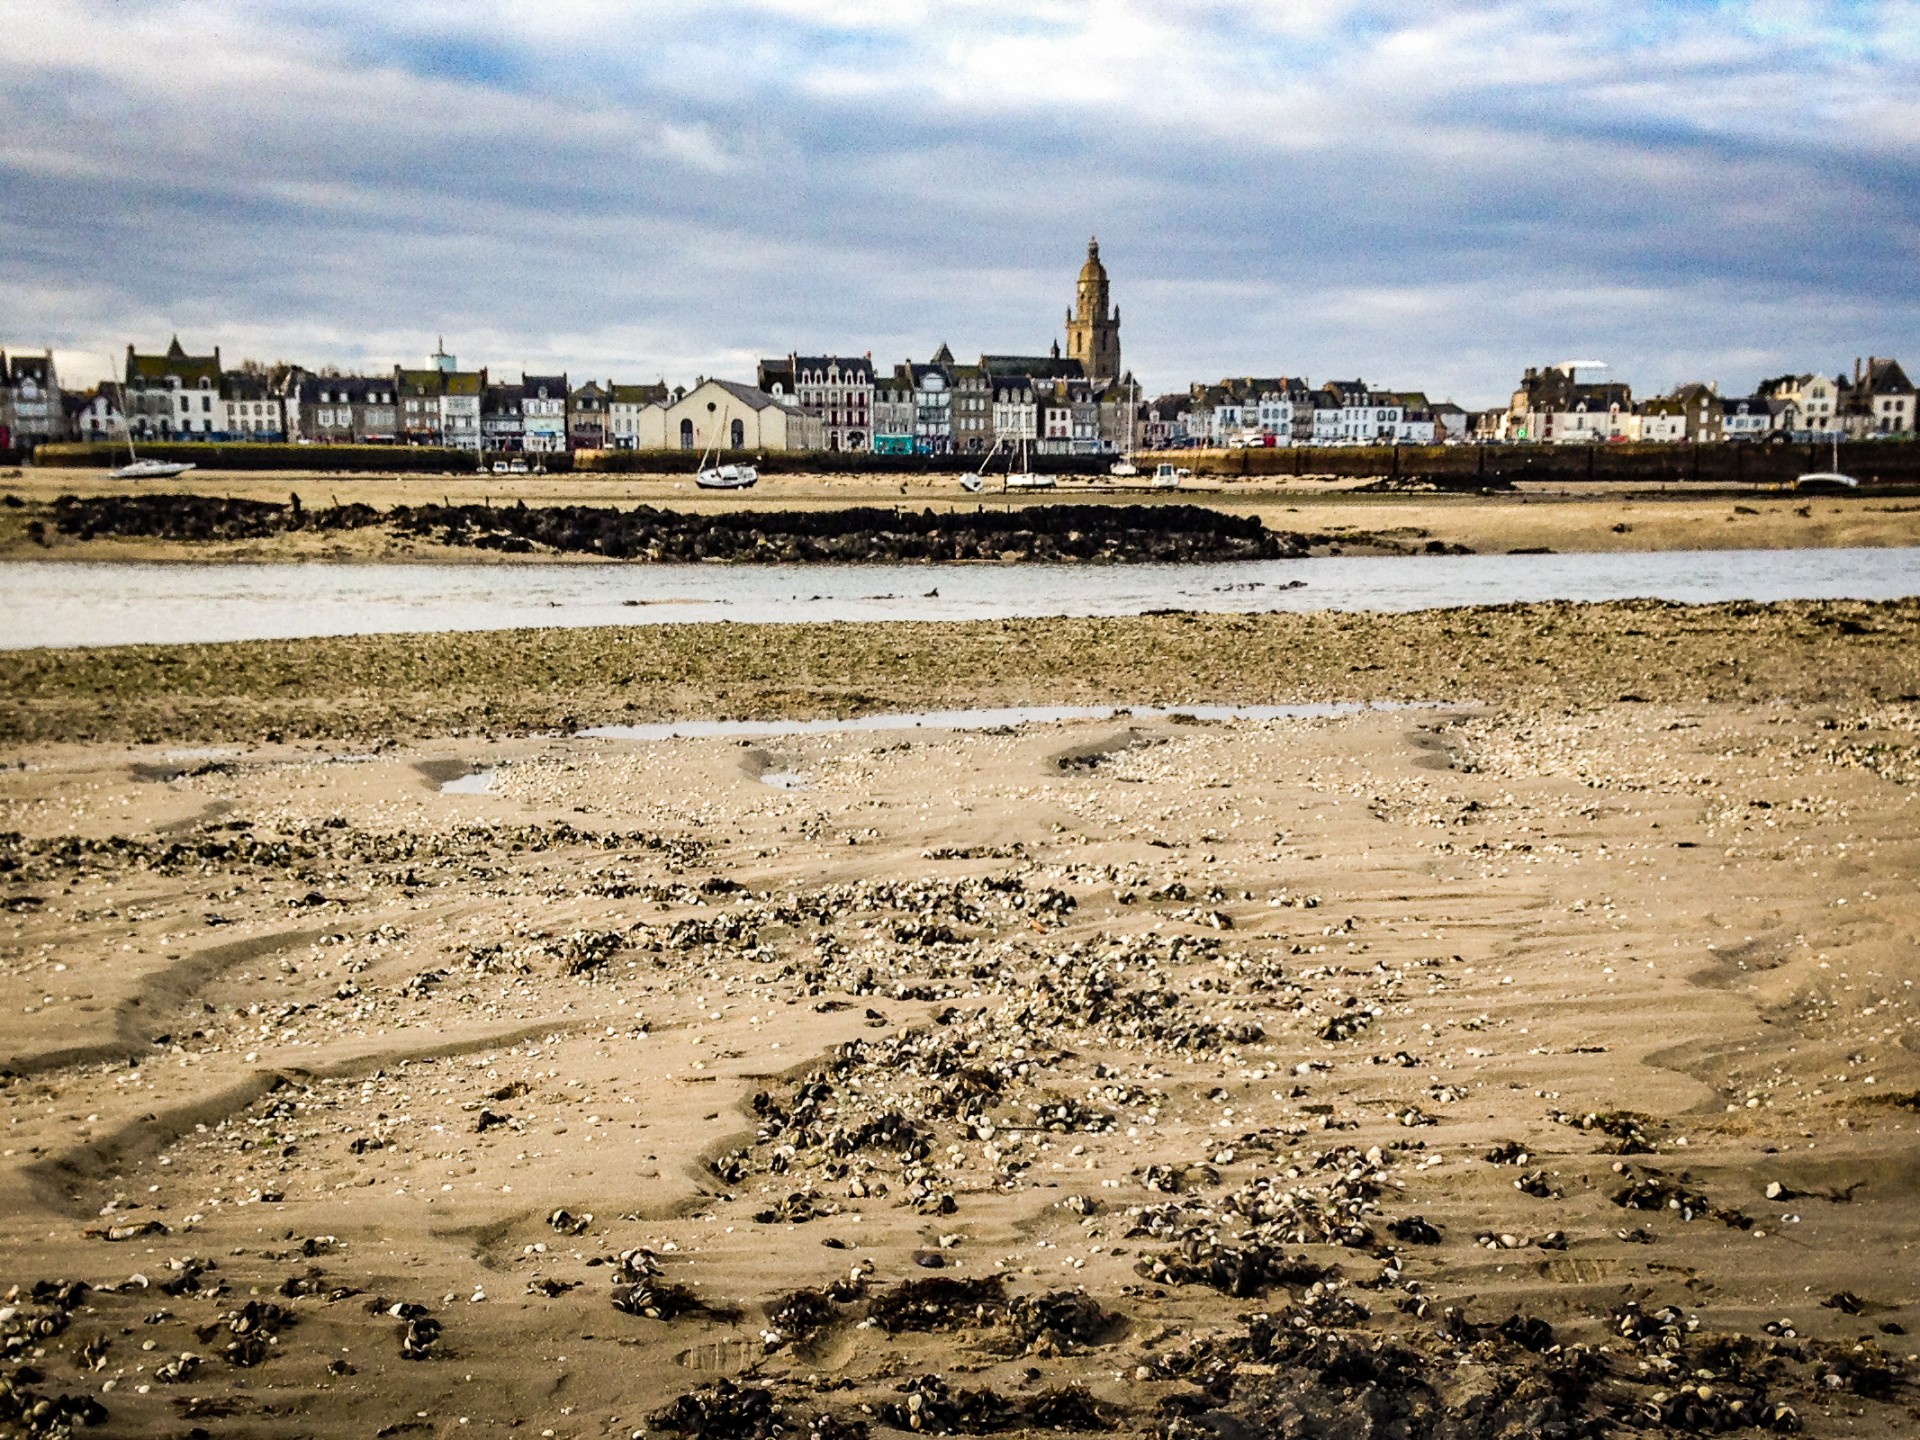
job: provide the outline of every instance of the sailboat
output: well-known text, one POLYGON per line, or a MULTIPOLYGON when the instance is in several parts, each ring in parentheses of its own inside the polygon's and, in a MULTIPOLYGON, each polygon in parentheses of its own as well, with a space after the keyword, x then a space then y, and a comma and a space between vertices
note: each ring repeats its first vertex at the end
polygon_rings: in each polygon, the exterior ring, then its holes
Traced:
POLYGON ((1052 489, 1056 486, 1053 476, 1036 472, 1031 469, 1028 451, 1029 441, 1023 436, 1019 443, 1019 470, 1011 469, 1012 459, 1010 450, 1010 468, 1004 482, 1004 490, 1052 489))
POLYGON ((710 459, 717 459, 719 434, 723 432, 726 416, 723 410, 715 422, 713 443, 703 452, 695 483, 699 488, 717 490, 736 490, 750 488, 757 484, 758 474, 754 466, 735 463, 708 464, 710 459))
POLYGON ((194 463, 139 458, 135 450, 133 434, 127 413, 125 385, 122 385, 120 400, 120 411, 129 451, 129 462, 109 471, 109 478, 128 480, 171 478, 197 468, 194 463))
POLYGON ((1833 461, 1831 471, 1805 473, 1798 476, 1794 484, 1795 491, 1838 491, 1858 488, 1859 480, 1839 470, 1839 432, 1835 429, 1831 435, 1833 461))
POLYGON ((1125 448, 1121 456, 1110 468, 1110 474, 1115 477, 1130 478, 1138 476, 1139 470, 1133 459, 1135 412, 1137 408, 1137 382, 1129 386, 1129 399, 1127 417, 1127 432, 1125 448))

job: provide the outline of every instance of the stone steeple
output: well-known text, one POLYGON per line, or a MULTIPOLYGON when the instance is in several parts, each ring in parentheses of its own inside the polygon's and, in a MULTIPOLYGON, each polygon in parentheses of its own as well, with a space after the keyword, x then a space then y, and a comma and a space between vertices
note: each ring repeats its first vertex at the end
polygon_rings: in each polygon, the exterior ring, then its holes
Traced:
POLYGON ((1079 272, 1075 308, 1067 314, 1067 358, 1080 361, 1088 377, 1098 382, 1112 381, 1122 373, 1119 333, 1120 315, 1117 307, 1110 307, 1110 288, 1107 272, 1100 259, 1098 242, 1095 237, 1089 243, 1086 261, 1079 272))

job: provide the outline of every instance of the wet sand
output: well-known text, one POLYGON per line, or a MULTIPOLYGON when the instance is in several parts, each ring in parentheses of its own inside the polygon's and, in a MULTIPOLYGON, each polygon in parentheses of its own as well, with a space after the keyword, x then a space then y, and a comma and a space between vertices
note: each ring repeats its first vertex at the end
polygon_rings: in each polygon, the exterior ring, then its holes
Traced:
POLYGON ((1920 694, 1920 601, 1681 605, 1655 601, 1488 606, 1408 613, 1163 614, 1105 618, 765 625, 713 624, 510 631, 0 652, 0 743, 121 742, 225 743, 347 742, 361 750, 428 736, 513 734, 662 719, 846 716, 898 710, 1032 704, 1278 704, 1350 701, 1479 701, 1529 714, 1539 709, 1633 701, 1684 703, 1864 703, 1920 694))
MULTIPOLYGON (((1321 637, 1293 698, 1370 698, 1385 678, 1451 707, 1213 724, 1126 717, 967 734, 922 731, 630 742, 561 736, 453 739, 429 710, 393 744, 260 742, 248 701, 227 747, 171 704, 208 676, 258 668, 252 647, 205 647, 140 726, 84 743, 12 737, 0 779, 5 945, 0 954, 1 1185, 10 1366, 32 1394, 104 1406, 100 1435, 724 1435, 1085 1431, 1169 1435, 1526 1435, 1801 1428, 1813 1435, 1903 1434, 1915 1421, 1920 1288, 1920 1054, 1913 1043, 1920 706, 1910 606, 1547 607, 1402 618, 1489 632, 1515 682, 1441 694, 1445 665, 1390 659, 1382 630, 1321 637)), ((1170 618, 1117 637, 1143 658, 1105 673, 1109 694, 1180 656, 1170 618)), ((1060 700, 1100 674, 1025 640, 1027 685, 1060 700)), ((719 714, 732 651, 681 682, 678 710, 719 714)), ((424 682, 394 658, 357 680, 365 716, 424 682)), ((316 673, 346 654, 303 641, 316 673)), ((1258 650, 1260 627, 1209 640, 1258 650)), ((960 660, 946 683, 991 691, 960 660)), ((1275 700, 1280 671, 1247 667, 1275 700)))
MULTIPOLYGON (((750 494, 711 495, 682 477, 572 475, 547 477, 419 477, 207 472, 160 482, 138 482, 137 493, 209 494, 282 503, 295 491, 308 506, 358 502, 381 508, 432 503, 651 505, 697 513, 755 509, 831 509, 857 505, 907 505, 916 510, 1051 503, 1195 503, 1260 517, 1271 529, 1324 535, 1350 553, 1412 553, 1432 542, 1487 553, 1545 549, 1561 552, 1920 545, 1920 500, 1890 496, 1798 497, 1674 486, 1663 489, 1521 483, 1511 495, 1355 494, 1362 481, 1273 478, 1199 481, 1176 492, 1129 491, 1100 483, 1067 486, 1044 496, 981 499, 963 493, 954 477, 769 476, 750 494)), ((32 541, 25 528, 58 495, 125 495, 132 488, 97 471, 26 469, 0 487, 27 503, 0 511, 0 559, 350 560, 524 562, 528 557, 450 547, 377 529, 203 544, 150 540, 32 541)))

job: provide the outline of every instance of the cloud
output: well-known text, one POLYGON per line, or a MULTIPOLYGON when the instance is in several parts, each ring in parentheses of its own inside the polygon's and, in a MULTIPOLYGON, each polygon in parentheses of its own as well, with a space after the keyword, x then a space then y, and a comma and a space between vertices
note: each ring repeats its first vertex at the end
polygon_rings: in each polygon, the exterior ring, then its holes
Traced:
POLYGON ((0 285, 8 297, 5 343, 105 356, 172 335, 229 352, 373 366, 418 358, 442 332, 467 362, 644 378, 749 373, 753 356, 792 348, 922 356, 944 339, 959 352, 1043 348, 1057 334, 1087 232, 1099 232, 1124 314, 1124 353, 1150 389, 1231 373, 1345 374, 1483 403, 1503 395, 1520 366, 1596 348, 1643 391, 1695 374, 1738 388, 1762 374, 1920 348, 1920 4, 1912 0, 1472 0, 1379 7, 1329 0, 1274 6, 1250 0, 689 0, 375 4, 361 0, 11 0, 0 60, 12 121, 0 135, 0 285))

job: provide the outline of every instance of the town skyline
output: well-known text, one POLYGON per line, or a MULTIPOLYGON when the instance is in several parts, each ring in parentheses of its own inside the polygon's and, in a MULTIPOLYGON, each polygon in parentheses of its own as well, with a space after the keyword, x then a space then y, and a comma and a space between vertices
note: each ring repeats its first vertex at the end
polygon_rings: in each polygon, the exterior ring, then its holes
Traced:
POLYGON ((493 365, 652 375, 738 374, 787 345, 889 356, 1044 347, 1058 323, 1058 279, 1091 229, 1106 245, 1128 316, 1131 366, 1150 390, 1194 376, 1288 370, 1389 376, 1476 405, 1498 403, 1515 365, 1594 355, 1646 390, 1703 378, 1733 390, 1822 356, 1914 353, 1919 340, 1920 10, 1908 0, 1829 3, 1421 5, 1390 18, 1335 0, 1284 9, 1249 4, 791 4, 511 7, 237 4, 216 0, 20 0, 0 41, 0 71, 18 118, 0 152, 0 277, 12 344, 52 343, 72 376, 106 374, 126 338, 186 334, 235 356, 306 356, 361 370, 409 360, 435 333, 493 365))

